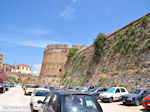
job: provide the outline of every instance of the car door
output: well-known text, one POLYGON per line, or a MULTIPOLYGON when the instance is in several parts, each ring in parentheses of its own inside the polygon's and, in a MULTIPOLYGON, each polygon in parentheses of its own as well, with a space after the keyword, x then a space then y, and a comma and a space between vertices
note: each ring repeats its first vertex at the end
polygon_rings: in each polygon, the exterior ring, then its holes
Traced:
POLYGON ((150 94, 150 90, 148 89, 146 90, 144 90, 141 94, 141 100, 145 97, 149 95, 150 94))
POLYGON ((39 110, 39 112, 47 112, 50 100, 51 100, 52 96, 52 94, 48 94, 50 95, 47 95, 44 101, 39 110))
POLYGON ((125 88, 121 88, 121 92, 120 95, 124 95, 127 94, 127 90, 125 88))
POLYGON ((121 93, 119 88, 117 88, 115 92, 114 100, 119 100, 120 99, 120 95, 121 93))
POLYGON ((53 94, 52 99, 50 100, 48 108, 48 112, 59 112, 58 102, 58 98, 56 94, 53 94))

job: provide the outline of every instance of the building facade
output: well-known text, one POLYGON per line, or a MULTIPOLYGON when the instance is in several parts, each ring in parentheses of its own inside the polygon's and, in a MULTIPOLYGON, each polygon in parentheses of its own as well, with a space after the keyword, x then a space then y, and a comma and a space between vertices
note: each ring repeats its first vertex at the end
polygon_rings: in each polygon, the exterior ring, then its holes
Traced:
POLYGON ((0 68, 3 68, 4 58, 4 53, 0 53, 0 68))
POLYGON ((15 70, 15 66, 13 65, 9 65, 11 64, 4 63, 3 66, 4 70, 8 72, 13 72, 15 70))
POLYGON ((13 65, 5 64, 4 63, 4 67, 5 71, 14 73, 25 74, 31 74, 32 70, 32 67, 28 65, 24 64, 13 65))
POLYGON ((31 66, 24 64, 19 64, 15 66, 15 70, 11 72, 15 72, 23 74, 31 74, 32 68, 31 66))

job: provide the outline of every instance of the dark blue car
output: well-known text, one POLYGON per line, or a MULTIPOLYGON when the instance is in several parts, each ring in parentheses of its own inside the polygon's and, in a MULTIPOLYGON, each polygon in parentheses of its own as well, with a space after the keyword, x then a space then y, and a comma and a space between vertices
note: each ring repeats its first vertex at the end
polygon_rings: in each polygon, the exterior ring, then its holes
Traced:
POLYGON ((120 99, 123 103, 124 104, 126 105, 131 104, 137 105, 137 106, 141 104, 142 103, 142 99, 148 95, 150 94, 150 88, 136 88, 138 89, 134 89, 131 93, 121 96, 120 99))
POLYGON ((97 101, 93 96, 88 94, 88 93, 79 92, 71 91, 53 91, 49 93, 46 97, 44 101, 45 102, 39 101, 38 102, 38 103, 42 103, 41 107, 39 108, 39 112, 103 112, 103 111, 100 105, 97 101))

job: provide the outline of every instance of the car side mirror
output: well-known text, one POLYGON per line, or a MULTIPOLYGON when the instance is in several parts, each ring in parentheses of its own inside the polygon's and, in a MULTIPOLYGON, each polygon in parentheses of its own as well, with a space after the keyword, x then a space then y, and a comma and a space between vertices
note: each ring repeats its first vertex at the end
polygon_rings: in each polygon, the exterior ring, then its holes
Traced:
POLYGON ((143 93, 140 94, 143 95, 147 93, 145 90, 143 93))
POLYGON ((38 100, 39 105, 40 103, 44 103, 40 100, 38 100))

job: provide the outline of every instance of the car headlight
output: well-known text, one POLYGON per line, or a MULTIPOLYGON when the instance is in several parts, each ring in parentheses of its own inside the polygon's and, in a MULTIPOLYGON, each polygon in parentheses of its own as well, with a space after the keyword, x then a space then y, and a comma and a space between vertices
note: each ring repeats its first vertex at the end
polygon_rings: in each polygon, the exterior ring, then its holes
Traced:
POLYGON ((108 98, 108 96, 106 95, 104 95, 104 98, 108 98))
POLYGON ((128 100, 132 100, 132 98, 130 97, 128 98, 126 99, 128 100))

